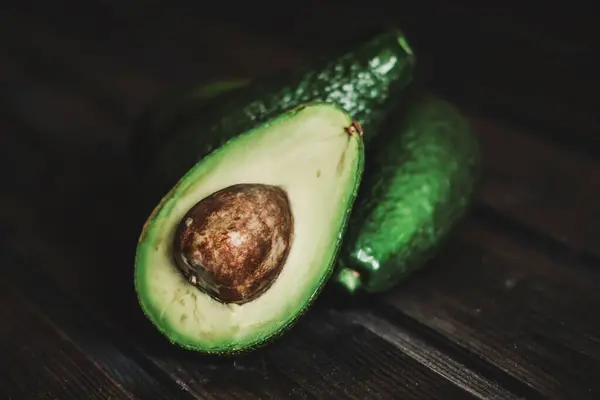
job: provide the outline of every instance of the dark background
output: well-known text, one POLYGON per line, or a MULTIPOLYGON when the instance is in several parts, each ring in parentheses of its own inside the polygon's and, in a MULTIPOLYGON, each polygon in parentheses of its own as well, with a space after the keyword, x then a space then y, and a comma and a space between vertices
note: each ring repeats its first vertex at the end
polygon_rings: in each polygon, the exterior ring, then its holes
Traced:
POLYGON ((440 399, 460 398, 593 399, 600 397, 600 190, 598 94, 598 23, 590 2, 457 1, 308 1, 300 2, 159 2, 155 1, 15 2, 0 11, 0 173, 2 177, 0 214, 0 398, 25 399, 333 398, 380 399, 405 398, 440 399), (264 350, 233 360, 217 360, 178 350, 156 334, 137 306, 132 284, 132 257, 140 227, 131 222, 134 183, 125 150, 133 121, 147 104, 174 85, 233 77, 267 75, 356 43, 374 28, 393 25, 403 28, 418 57, 418 81, 457 104, 472 122, 484 148, 484 178, 473 211, 433 263, 393 291, 359 304, 343 305, 327 292, 293 330, 264 350))

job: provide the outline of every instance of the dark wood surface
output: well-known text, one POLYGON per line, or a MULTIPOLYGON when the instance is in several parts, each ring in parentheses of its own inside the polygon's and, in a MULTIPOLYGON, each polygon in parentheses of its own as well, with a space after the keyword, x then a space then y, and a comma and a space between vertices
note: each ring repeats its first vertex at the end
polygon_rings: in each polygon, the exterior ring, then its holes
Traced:
POLYGON ((422 399, 599 399, 600 391, 600 139, 597 95, 599 88, 594 13, 564 11, 560 20, 553 19, 551 5, 542 13, 512 0, 503 9, 472 4, 468 9, 428 0, 420 2, 327 3, 307 1, 296 8, 272 10, 272 16, 225 1, 206 9, 196 1, 182 7, 159 8, 154 2, 53 2, 6 7, 0 14, 0 94, 1 98, 0 173, 3 178, 0 201, 0 399, 279 399, 283 398, 422 399), (342 304, 327 291, 293 330, 267 348, 236 359, 205 358, 173 347, 157 334, 141 314, 132 287, 132 259, 139 228, 131 222, 134 183, 125 150, 132 122, 147 104, 173 85, 231 77, 263 75, 304 62, 355 40, 375 26, 395 24, 405 29, 419 56, 419 78, 425 85, 456 103, 472 121, 484 147, 484 179, 474 209, 439 255, 423 270, 391 292, 356 304, 342 304))

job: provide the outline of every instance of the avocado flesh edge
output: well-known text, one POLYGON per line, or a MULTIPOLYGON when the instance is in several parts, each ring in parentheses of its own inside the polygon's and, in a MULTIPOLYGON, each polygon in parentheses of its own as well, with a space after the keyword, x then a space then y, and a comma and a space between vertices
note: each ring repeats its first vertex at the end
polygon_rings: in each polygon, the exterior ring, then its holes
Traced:
POLYGON ((333 104, 313 103, 290 111, 231 140, 205 158, 191 169, 166 196, 150 217, 141 236, 136 255, 135 282, 140 304, 148 317, 171 341, 184 347, 211 353, 233 353, 257 346, 288 327, 309 305, 330 276, 348 216, 359 185, 363 166, 363 145, 360 136, 349 136, 345 129, 353 121, 347 113, 333 104), (221 188, 244 182, 277 185, 287 190, 295 220, 293 243, 286 263, 280 275, 266 292, 254 301, 240 305, 219 303, 187 282, 175 267, 170 256, 173 233, 182 217, 193 204, 221 188))

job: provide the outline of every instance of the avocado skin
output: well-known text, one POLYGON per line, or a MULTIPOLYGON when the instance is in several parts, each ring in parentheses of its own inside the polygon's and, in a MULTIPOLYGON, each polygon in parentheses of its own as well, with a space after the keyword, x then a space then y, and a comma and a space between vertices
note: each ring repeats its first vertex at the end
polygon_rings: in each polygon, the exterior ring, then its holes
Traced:
POLYGON ((401 33, 396 29, 385 31, 364 42, 354 49, 337 57, 330 57, 312 66, 304 66, 272 76, 259 78, 251 83, 243 79, 225 84, 224 90, 212 92, 213 97, 204 95, 194 95, 198 88, 171 94, 148 108, 134 128, 134 134, 130 149, 133 165, 145 189, 143 197, 155 202, 195 163, 228 140, 266 120, 304 103, 318 101, 337 103, 363 125, 365 145, 374 138, 387 114, 394 107, 402 90, 412 80, 415 60, 412 51, 401 33))
POLYGON ((387 291, 407 277, 432 257, 460 219, 464 216, 472 200, 480 172, 480 150, 478 141, 472 132, 469 124, 456 108, 442 99, 423 93, 412 93, 400 113, 391 117, 384 130, 367 151, 364 176, 344 240, 339 261, 340 267, 334 279, 340 283, 350 292, 359 291, 374 293, 387 291))

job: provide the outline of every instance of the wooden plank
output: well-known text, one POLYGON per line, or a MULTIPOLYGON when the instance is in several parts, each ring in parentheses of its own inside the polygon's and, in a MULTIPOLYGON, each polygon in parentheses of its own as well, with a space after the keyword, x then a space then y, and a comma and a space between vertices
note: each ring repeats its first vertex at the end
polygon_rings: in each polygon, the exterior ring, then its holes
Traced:
MULTIPOLYGON (((62 193, 53 199, 59 192, 48 187, 46 200, 39 213, 34 212, 40 204, 26 195, 3 199, 1 221, 12 229, 11 237, 6 239, 12 246, 28 256, 40 271, 22 271, 20 283, 26 284, 26 277, 34 275, 48 287, 55 281, 63 291, 93 306, 90 312, 106 321, 112 321, 114 340, 128 342, 119 346, 140 354, 150 357, 152 368, 176 381, 192 395, 202 398, 227 398, 228 392, 247 398, 265 397, 280 398, 291 392, 300 397, 322 397, 331 392, 338 396, 354 395, 358 398, 373 398, 379 392, 383 397, 402 392, 409 398, 444 398, 444 393, 452 393, 458 398, 471 398, 467 391, 477 393, 506 393, 503 389, 485 379, 475 380, 478 386, 466 388, 462 378, 456 382, 466 389, 459 389, 437 372, 449 370, 444 359, 435 360, 424 366, 411 354, 405 354, 362 328, 327 322, 327 316, 290 332, 280 343, 248 361, 252 366, 239 368, 239 363, 217 363, 168 345, 141 314, 131 286, 131 275, 127 272, 136 240, 125 224, 126 210, 120 212, 117 204, 106 208, 101 196, 82 197, 71 191, 75 187, 86 190, 82 180, 73 182, 71 177, 88 172, 80 159, 71 166, 67 163, 63 169, 75 175, 61 174, 62 193), (399 383, 384 383, 391 371, 385 370, 396 365, 402 366, 403 375, 395 376, 399 383), (81 220, 93 232, 93 236, 81 235, 81 220), (115 326, 131 325, 125 334, 115 326), (382 375, 368 375, 368 371, 379 369, 382 375), (66 218, 61 208, 73 213, 71 218, 66 218), (110 287, 111 296, 106 296, 106 287, 110 287), (370 358, 373 351, 381 357, 370 358), (101 200, 92 204, 97 197, 101 200)), ((50 154, 59 159, 70 160, 55 148, 44 145, 44 153, 36 154, 22 166, 31 174, 43 171, 42 166, 51 164, 41 154, 50 154)), ((103 183, 116 185, 115 176, 106 173, 106 183, 99 179, 91 179, 101 194, 103 183)), ((49 314, 54 312, 52 302, 40 297, 39 302, 47 305, 49 314)), ((9 137, 28 138, 22 129, 9 137)), ((40 176, 29 175, 33 182, 43 181, 40 176)), ((458 377, 474 374, 465 370, 459 372, 458 377)), ((128 197, 125 187, 118 196, 128 197)), ((48 293, 46 298, 54 298, 56 294, 48 293)), ((91 163, 105 166, 112 163, 91 163)), ((114 159, 112 165, 119 168, 114 159)))
MULTIPOLYGON (((330 310, 326 295, 295 328, 269 346, 251 354, 233 359, 221 359, 202 357, 169 344, 146 322, 138 321, 139 312, 132 318, 133 313, 126 307, 108 311, 117 323, 111 330, 123 337, 118 340, 136 344, 131 350, 139 356, 140 350, 163 373, 169 376, 190 394, 198 398, 249 398, 279 399, 289 396, 296 398, 328 398, 373 399, 400 396, 411 399, 445 399, 448 395, 458 399, 485 398, 517 399, 517 397, 494 382, 482 377, 427 345, 409 333, 388 324, 384 327, 381 322, 360 312, 342 313, 330 310), (126 323, 130 326, 125 333, 115 327, 126 323), (360 324, 368 320, 367 329, 360 324), (374 323, 380 326, 374 330, 374 323)), ((31 288, 43 304, 43 311, 52 315, 61 313, 56 307, 64 307, 68 296, 64 289, 54 286, 54 274, 57 269, 54 260, 46 258, 45 268, 38 268, 28 263, 11 264, 20 271, 11 273, 18 284, 25 285, 28 276, 35 275, 41 280, 31 288)), ((95 304, 94 315, 101 315, 107 311, 102 304, 95 304)), ((62 315, 61 326, 74 325, 62 315)), ((84 321, 89 315, 71 315, 84 321)), ((80 306, 72 305, 79 314, 80 306)))
POLYGON ((98 367, 67 337, 31 303, 4 280, 0 278, 0 317, 2 321, 0 325, 0 392, 1 398, 12 399, 89 399, 133 399, 132 394, 127 392, 98 367))
MULTIPOLYGON (((77 301, 52 285, 47 277, 37 274, 24 257, 19 256, 14 250, 6 246, 6 238, 1 236, 0 251, 0 258, 3 268, 0 279, 19 289, 24 295, 55 328, 60 330, 61 337, 71 343, 123 390, 135 398, 144 399, 150 398, 159 400, 166 399, 190 399, 194 397, 185 392, 177 383, 148 363, 146 359, 137 352, 130 343, 120 339, 122 332, 116 331, 109 326, 82 302, 77 301), (32 280, 33 275, 36 279, 32 280)), ((44 332, 31 332, 32 340, 35 340, 35 335, 44 332)), ((55 268, 54 272, 62 273, 65 269, 55 268)), ((124 320, 122 326, 130 325, 131 321, 124 320)), ((34 241, 30 246, 35 247, 34 241)))
POLYGON ((500 214, 541 234, 568 245, 576 255, 586 253, 600 256, 600 228, 597 223, 600 213, 597 206, 600 202, 600 191, 594 189, 600 188, 600 164, 597 159, 567 152, 558 146, 531 136, 517 127, 491 119, 465 109, 472 122, 472 126, 481 140, 484 156, 484 167, 482 184, 479 193, 479 201, 500 214))
POLYGON ((471 369, 447 353, 432 346, 429 341, 424 340, 401 324, 394 324, 385 319, 379 318, 371 312, 363 310, 359 312, 346 310, 343 315, 355 323, 360 325, 391 343, 433 370, 480 399, 500 399, 527 398, 531 400, 537 398, 537 393, 527 389, 519 382, 508 382, 504 378, 502 383, 504 387, 499 384, 498 374, 490 379, 483 376, 483 369, 490 369, 480 364, 471 369), (512 392, 505 390, 510 385, 512 392))
MULTIPOLYGON (((18 180, 8 184, 10 195, 3 199, 1 220, 12 228, 11 245, 25 252, 52 276, 44 282, 55 280, 66 290, 91 303, 112 321, 133 326, 128 334, 140 337, 149 337, 154 330, 143 318, 136 306, 129 278, 123 279, 124 263, 132 257, 136 232, 127 228, 127 200, 131 186, 120 171, 127 160, 89 149, 60 147, 41 132, 37 132, 13 120, 13 125, 4 127, 13 134, 3 137, 2 147, 17 155, 6 168, 17 168, 29 177, 28 184, 18 180), (93 235, 81 235, 81 221, 93 235), (44 202, 40 203, 35 195, 40 192, 45 192, 44 202), (106 287, 111 287, 111 297, 106 297, 106 287)), ((277 398, 291 390, 297 395, 321 395, 335 389, 341 397, 342 390, 328 387, 328 380, 321 377, 322 371, 318 370, 307 376, 303 371, 310 370, 316 359, 326 368, 332 368, 339 372, 331 376, 350 381, 358 379, 346 373, 347 364, 335 364, 336 356, 322 348, 331 347, 332 341, 316 347, 297 347, 307 338, 306 330, 299 330, 293 350, 279 349, 268 357, 270 367, 262 379, 243 373, 233 364, 215 368, 187 353, 178 352, 157 337, 141 345, 157 367, 184 386, 192 394, 199 397, 225 395, 225 388, 242 396, 252 397, 267 391, 277 398), (219 377, 223 371, 230 371, 226 376, 233 376, 239 384, 235 386, 219 377), (281 364, 281 359, 294 360, 291 364, 281 364)), ((427 397, 436 398, 435 391, 439 389, 440 393, 456 391, 438 375, 398 352, 395 356, 403 361, 407 378, 413 374, 423 380, 416 382, 423 387, 432 387, 434 392, 424 392, 427 397)), ((358 345, 349 343, 340 350, 349 357, 345 363, 353 363, 353 357, 363 357, 366 350, 358 346, 358 350, 351 352, 358 345)), ((368 398, 374 390, 365 377, 352 389, 368 398)), ((382 342, 372 336, 360 339, 370 346, 383 346, 382 342)), ((317 332, 326 328, 315 328, 309 337, 314 341, 322 340, 317 332)), ((500 391, 493 385, 488 383, 484 390, 500 391)), ((386 344, 381 352, 390 353, 393 349, 386 344)), ((375 360, 365 367, 376 368, 375 360)), ((482 390, 479 386, 468 390, 478 392, 482 390)), ((420 394, 411 392, 410 397, 419 398, 420 394)), ((439 370, 448 369, 441 365, 436 365, 439 370)), ((344 328, 337 327, 338 334, 344 328)))
MULTIPOLYGON (((15 254, 14 249, 2 247, 3 254, 11 254, 10 260, 3 260, 10 270, 6 271, 17 284, 24 287, 29 276, 37 276, 39 280, 26 289, 42 306, 42 311, 59 321, 61 328, 71 335, 82 349, 108 372, 132 386, 139 398, 167 399, 208 398, 228 399, 233 398, 257 398, 256 394, 264 390, 264 394, 275 391, 284 394, 291 390, 301 393, 300 388, 296 388, 283 377, 278 377, 275 372, 271 373, 267 382, 257 382, 254 377, 243 375, 244 368, 230 361, 228 374, 215 360, 180 350, 161 337, 142 315, 131 288, 128 293, 112 290, 109 302, 106 295, 102 298, 94 296, 95 292, 81 293, 93 285, 86 282, 71 282, 65 285, 61 278, 79 269, 80 261, 67 258, 56 259, 34 240, 31 246, 37 250, 26 258, 15 254), (83 330, 97 332, 94 339, 79 334, 83 330), (44 268, 36 268, 32 263, 42 264, 44 268), (231 380, 222 380, 226 374, 231 380), (101 341, 102 351, 97 350, 101 341), (56 285, 57 280, 63 284, 56 285), (149 354, 155 356, 151 360, 149 354)), ((96 269, 99 264, 93 261, 87 264, 96 269)))
MULTIPOLYGON (((87 293, 87 298, 101 306, 105 305, 103 293, 94 289, 99 281, 88 274, 106 266, 110 261, 101 259, 91 263, 84 250, 81 254, 77 251, 71 252, 70 257, 74 252, 77 257, 73 260, 69 257, 65 257, 62 251, 58 259, 53 252, 60 241, 49 244, 49 240, 43 236, 48 236, 50 232, 45 233, 39 225, 31 223, 25 212, 14 216, 21 223, 13 228, 20 234, 16 237, 15 243, 28 243, 27 250, 34 248, 32 255, 55 274, 54 278, 65 284, 73 285, 69 289, 82 294, 87 293), (75 266, 89 264, 87 268, 83 269, 75 266), (48 263, 49 259, 56 259, 57 263, 48 263), (42 237, 36 236, 42 234, 42 237)), ((123 266, 114 262, 114 258, 123 259, 123 253, 112 247, 104 247, 104 252, 110 253, 115 270, 103 268, 102 272, 109 275, 104 287, 111 285, 112 290, 111 303, 107 306, 123 311, 123 305, 118 302, 131 297, 123 295, 123 291, 130 290, 127 283, 117 278, 122 275, 123 266)), ((165 361, 165 354, 169 354, 169 350, 165 350, 161 358, 153 358, 162 368, 167 368, 173 364, 168 364, 169 358, 180 358, 171 356, 165 361)), ((198 365, 195 364, 184 368, 178 367, 176 371, 200 370, 198 365)), ((144 324, 133 323, 130 314, 126 313, 120 317, 125 318, 134 326, 144 326, 144 324)), ((207 377, 201 378, 196 377, 190 382, 206 382, 207 377)), ((53 238, 60 237, 60 232, 54 231, 53 238)), ((152 350, 161 347, 151 345, 152 350)), ((95 245, 106 245, 106 243, 99 243, 95 245)), ((191 378, 187 375, 185 382, 191 378)), ((23 135, 13 135, 17 137, 23 137, 23 135)), ((30 218, 35 220, 35 215, 30 218)), ((63 243, 63 248, 68 245, 63 243)), ((301 391, 301 387, 295 390, 301 391)))
MULTIPOLYGON (((411 354, 405 354, 360 327, 327 322, 327 315, 295 328, 272 347, 247 359, 219 362, 194 355, 167 344, 144 319, 135 303, 128 279, 123 279, 122 272, 126 267, 123 263, 127 259, 112 251, 113 262, 121 272, 110 281, 102 284, 90 277, 90 272, 101 269, 106 261, 87 257, 83 254, 65 256, 67 244, 63 243, 61 253, 57 256, 55 249, 59 242, 49 244, 26 224, 19 227, 15 244, 26 242, 34 251, 29 253, 29 258, 40 267, 40 271, 22 270, 20 283, 24 285, 27 276, 38 276, 47 288, 55 281, 60 283, 61 290, 75 294, 83 301, 92 304, 94 314, 112 321, 118 326, 130 325, 126 333, 114 328, 114 336, 123 335, 128 342, 134 342, 136 351, 144 353, 160 371, 175 380, 191 394, 200 398, 236 398, 240 396, 244 398, 281 398, 290 393, 300 397, 319 398, 329 395, 342 398, 373 398, 389 396, 395 393, 402 393, 408 398, 444 398, 447 392, 458 398, 471 398, 467 391, 478 393, 509 393, 484 379, 474 380, 478 386, 459 389, 436 372, 449 369, 437 359, 424 366, 411 354), (110 284, 111 294, 110 299, 93 289, 98 286, 106 287, 110 284), (386 382, 395 367, 403 373, 395 374, 393 383, 386 382)), ((39 300, 46 305, 45 312, 52 313, 53 302, 47 299, 57 297, 51 292, 39 300)), ((473 372, 459 370, 458 378, 465 374, 472 376, 473 372)))
MULTIPOLYGON (((173 357, 178 354, 172 350, 165 354, 157 355, 152 348, 147 349, 149 356, 164 369, 172 372, 174 379, 185 382, 191 390, 201 396, 223 393, 238 393, 249 398, 283 398, 289 395, 314 398, 370 399, 399 397, 420 399, 475 398, 469 391, 477 394, 490 392, 513 398, 511 394, 488 380, 468 381, 464 389, 460 389, 428 365, 423 365, 412 355, 399 351, 396 346, 381 339, 358 324, 351 324, 331 313, 313 309, 295 328, 269 346, 241 359, 209 365, 191 357, 173 357), (481 382, 482 386, 473 387, 471 382, 481 382)), ((458 376, 462 377, 473 372, 459 369, 458 376)), ((435 367, 443 369, 448 368, 437 360, 435 367)))
MULTIPOLYGON (((596 316, 600 301, 597 296, 600 286, 600 271, 576 265, 563 264, 486 224, 472 220, 461 228, 460 235, 450 242, 444 251, 430 267, 381 299, 384 303, 426 326, 452 343, 465 349, 528 384, 547 398, 558 399, 572 398, 585 399, 599 398, 600 384, 596 378, 600 373, 600 322, 596 316)), ((394 319, 394 312, 384 308, 386 314, 394 319)))
MULTIPOLYGON (((103 311, 111 320, 141 328, 134 328, 134 336, 147 337, 153 330, 140 314, 136 307, 129 277, 123 280, 124 262, 131 259, 134 246, 134 231, 126 228, 127 209, 117 202, 109 206, 104 196, 81 196, 90 189, 85 185, 94 185, 97 194, 109 189, 117 190, 117 198, 128 198, 127 185, 118 185, 118 169, 126 161, 121 159, 91 160, 89 165, 72 154, 85 159, 88 155, 74 151, 69 155, 46 143, 38 151, 33 153, 27 139, 33 140, 43 134, 21 129, 7 137, 25 141, 18 150, 15 144, 2 147, 15 149, 15 153, 22 155, 27 148, 32 158, 21 160, 22 164, 12 165, 29 174, 32 182, 50 182, 48 186, 30 187, 30 193, 21 188, 21 197, 7 198, 1 208, 4 212, 3 221, 13 226, 12 245, 27 253, 42 266, 52 272, 52 280, 59 282, 60 286, 88 301, 103 311), (62 191, 53 190, 53 182, 33 173, 41 173, 57 160, 63 160, 61 179, 62 191), (40 213, 31 212, 40 206, 32 196, 36 189, 45 191, 47 195, 40 213), (90 237, 81 235, 78 226, 83 220, 94 235, 90 237), (91 175, 88 169, 95 166, 104 168, 104 177, 98 172, 91 175), (111 297, 106 299, 105 287, 111 287, 111 297), (73 214, 77 218, 66 218, 65 210, 73 214), (108 165, 112 165, 115 173, 106 170, 108 165), (118 232, 113 228, 120 221, 118 232), (83 179, 93 175, 93 180, 83 179), (104 237, 101 242, 96 237, 104 237), (89 254, 95 255, 91 260, 89 254)), ((201 388, 212 378, 206 377, 208 373, 216 373, 209 367, 203 368, 197 364, 182 366, 178 364, 187 359, 183 353, 174 353, 182 357, 170 355, 173 350, 157 339, 143 348, 150 354, 155 365, 185 385, 190 392, 198 396, 206 396, 211 393, 201 388), (180 375, 186 371, 198 371, 193 375, 180 375)), ((269 389, 276 393, 283 393, 281 388, 296 387, 296 393, 305 393, 302 385, 291 383, 269 389)), ((282 369, 278 367, 270 370, 268 382, 261 381, 260 386, 270 387, 269 382, 285 381, 284 377, 273 379, 273 374, 282 369)), ((238 393, 257 394, 257 386, 248 388, 242 385, 236 389, 238 393)), ((320 349, 304 350, 300 353, 311 355, 316 352, 329 361, 330 357, 320 349)), ((302 376, 296 373, 286 372, 290 374, 288 381, 302 376)), ((289 367, 295 371, 305 370, 307 366, 298 367, 294 365, 289 367)), ((305 332, 301 331, 299 342, 304 339, 305 332)), ((444 365, 437 364, 435 368, 444 369, 444 365)), ((271 358, 277 360, 283 357, 278 355, 271 358)), ((256 380, 252 377, 247 385, 256 380)), ((320 387, 321 392, 328 389, 320 387)))
MULTIPOLYGON (((128 186, 131 182, 122 170, 125 160, 121 154, 100 151, 92 145, 64 149, 52 148, 40 148, 47 145, 52 146, 41 139, 44 135, 13 135, 8 138, 2 135, 3 144, 2 148, 11 151, 13 157, 1 161, 14 170, 23 169, 31 174, 31 182, 15 181, 11 182, 16 191, 4 201, 13 208, 4 207, 2 221, 10 223, 17 235, 13 243, 22 246, 23 251, 34 247, 31 257, 41 262, 46 259, 58 260, 51 266, 56 270, 65 273, 55 272, 54 278, 75 293, 87 294, 90 301, 100 305, 104 304, 102 297, 106 295, 102 288, 110 285, 115 294, 106 307, 112 310, 123 309, 123 299, 135 300, 131 297, 129 281, 122 279, 123 264, 115 262, 115 257, 124 260, 129 256, 135 230, 129 230, 125 221, 128 211, 127 204, 128 186), (32 214, 31 210, 39 208, 39 199, 35 198, 36 189, 40 189, 40 185, 44 189, 47 203, 42 206, 40 214, 32 214), (81 221, 85 221, 97 235, 93 237, 79 234, 81 221), (117 221, 123 222, 123 230, 113 229, 117 221), (78 222, 69 224, 68 216, 77 216, 78 222), (28 149, 28 144, 37 142, 39 148, 28 149), (104 238, 107 242, 97 242, 94 237, 104 238), (58 192, 58 188, 66 189, 65 193, 58 192), (85 268, 75 268, 82 265, 92 265, 85 268), (44 169, 52 173, 42 175, 44 169), (90 263, 90 254, 96 259, 90 263), (32 182, 42 182, 39 186, 32 182)), ((586 378, 572 376, 574 372, 567 371, 565 379, 557 383, 555 377, 560 369, 555 358, 541 369, 541 377, 525 374, 525 378, 535 389, 545 393, 560 393, 566 391, 567 385, 574 382, 581 385, 573 390, 581 391, 579 398, 585 398, 586 378)), ((515 333, 509 330, 509 335, 501 336, 503 338, 524 335, 523 341, 517 341, 521 347, 515 350, 503 348, 500 354, 504 355, 508 354, 508 363, 498 360, 488 360, 516 376, 523 378, 523 373, 509 369, 506 364, 513 365, 516 356, 519 362, 525 362, 530 368, 539 367, 539 363, 547 361, 548 354, 535 353, 540 344, 529 341, 528 333, 515 333), (532 357, 537 361, 527 364, 528 357, 532 357), (526 348, 535 344, 534 350, 526 348), (532 356, 526 351, 535 352, 532 356)), ((510 322, 510 316, 505 316, 500 308, 492 308, 492 316, 504 316, 503 322, 485 321, 501 332, 510 322)), ((237 388, 239 395, 257 393, 259 386, 252 386, 255 378, 250 377, 247 383, 243 382, 237 388)), ((551 339, 563 344, 559 339, 568 337, 567 345, 575 346, 577 339, 586 335, 575 335, 567 329, 551 339)), ((549 346, 550 349, 560 356, 560 361, 574 355, 571 349, 561 350, 559 346, 549 346)), ((534 292, 540 299, 547 299, 550 295, 553 306, 561 300, 546 292, 550 289, 544 287, 542 293, 534 292)), ((584 372, 594 372, 593 363, 584 356, 576 356, 582 357, 581 368, 584 372)), ((202 381, 207 378, 186 376, 197 380, 190 380, 195 386, 190 390, 203 391, 202 381)), ((472 342, 479 343, 488 338, 480 335, 474 339, 469 336, 458 344, 465 346, 472 342)), ((177 360, 179 356, 172 356, 168 351, 153 358, 164 365, 174 366, 163 360, 169 356, 177 360)), ((316 351, 323 355, 317 357, 326 360, 332 357, 332 349, 322 350, 318 347, 316 351)), ((311 394, 310 389, 305 387, 307 383, 297 383, 296 390, 301 394, 311 394)), ((583 294, 579 294, 569 301, 579 305, 588 300, 583 294)), ((587 334, 594 327, 587 326, 578 319, 574 326, 580 325, 587 334)), ((485 283, 481 285, 488 290, 493 279, 478 277, 485 283)), ((595 337, 584 343, 593 350, 595 337)), ((521 304, 509 302, 511 313, 521 304)), ((276 386, 271 390, 281 395, 281 386, 276 386)), ((567 284, 567 289, 572 290, 579 289, 579 286, 567 284)), ((460 250, 469 254, 471 247, 461 247, 460 250)), ((522 266, 513 266, 511 272, 520 271, 522 266)), ((315 393, 323 393, 324 387, 319 386, 315 393)), ((469 333, 465 321, 460 327, 469 333)), ((286 372, 292 379, 298 372, 286 372)), ((439 317, 430 323, 442 324, 439 317)), ((17 124, 11 128, 24 132, 17 124)), ((481 267, 481 264, 469 264, 472 268, 481 267)), ((448 298, 442 297, 449 305, 453 304, 448 298)), ((344 379, 351 379, 354 377, 341 374, 344 379)), ((535 180, 539 178, 532 175, 533 182, 544 182, 535 180)), ((367 386, 363 380, 363 388, 365 395, 367 386)), ((497 273, 497 279, 501 279, 504 275, 497 273)), ((547 345, 542 337, 542 347, 547 345)), ((531 288, 527 287, 521 290, 526 292, 531 288)), ((300 368, 308 368, 308 362, 300 368)), ((489 294, 482 290, 480 295, 489 294)), ((190 368, 199 366, 193 363, 190 368)), ((442 334, 448 335, 448 332, 442 331, 442 334)), ((565 228, 559 227, 560 233, 565 228)), ((567 317, 572 317, 569 310, 567 317)), ((440 305, 434 302, 433 307, 440 305)), ((521 254, 513 250, 513 254, 521 254)), ((531 326, 521 322, 523 326, 531 326)), ((517 292, 523 298, 523 293, 517 292)), ((550 150, 549 155, 555 154, 550 150)), ((561 315, 568 313, 564 310, 561 315)), ((527 217, 523 211, 523 218, 527 217)), ((548 309, 541 310, 548 313, 548 309)), ((415 291, 420 293, 421 288, 415 291)))
MULTIPOLYGON (((374 398, 378 391, 384 395, 404 391, 408 398, 444 398, 443 393, 452 392, 459 398, 470 398, 466 391, 454 386, 436 371, 447 367, 430 363, 427 367, 366 331, 343 340, 339 338, 352 327, 321 322, 308 329, 301 329, 282 344, 253 359, 251 365, 266 363, 267 367, 239 367, 238 363, 212 363, 168 345, 145 320, 137 306, 127 265, 131 264, 137 230, 127 227, 127 200, 129 187, 120 170, 127 160, 97 152, 95 158, 89 159, 91 152, 63 147, 13 120, 13 125, 4 127, 13 134, 3 137, 2 147, 17 155, 6 168, 17 168, 29 177, 29 185, 16 181, 7 183, 8 195, 2 199, 0 221, 12 230, 9 243, 38 265, 42 272, 23 271, 20 281, 24 284, 27 276, 36 275, 47 286, 54 281, 64 291, 93 306, 91 313, 121 326, 128 324, 126 349, 149 356, 153 369, 174 379, 191 394, 201 398, 226 398, 229 393, 246 398, 255 398, 260 395, 279 399, 291 392, 299 397, 324 396, 331 391, 339 397, 354 393, 359 398, 374 398), (396 379, 407 387, 383 385, 385 378, 378 376, 367 376, 367 371, 378 368, 380 362, 392 367, 397 362, 406 372, 396 379), (357 376, 347 372, 374 349, 383 354, 381 359, 367 359, 358 370, 363 375, 357 376), (336 331, 335 339, 329 340, 320 333, 336 331), (35 195, 40 192, 46 193, 41 203, 35 195), (85 231, 94 234, 82 235, 81 223, 85 223, 85 231), (106 287, 110 287, 111 296, 106 296, 106 287), (316 362, 322 369, 313 369, 316 362), (345 382, 346 392, 340 385, 345 382)), ((479 386, 467 389, 472 392, 505 392, 494 384, 477 381, 479 386)), ((39 302, 47 305, 49 313, 56 312, 52 302, 40 297, 39 302)), ((113 338, 118 341, 122 331, 113 327, 113 338)), ((55 294, 47 293, 46 298, 55 298, 55 294)))

